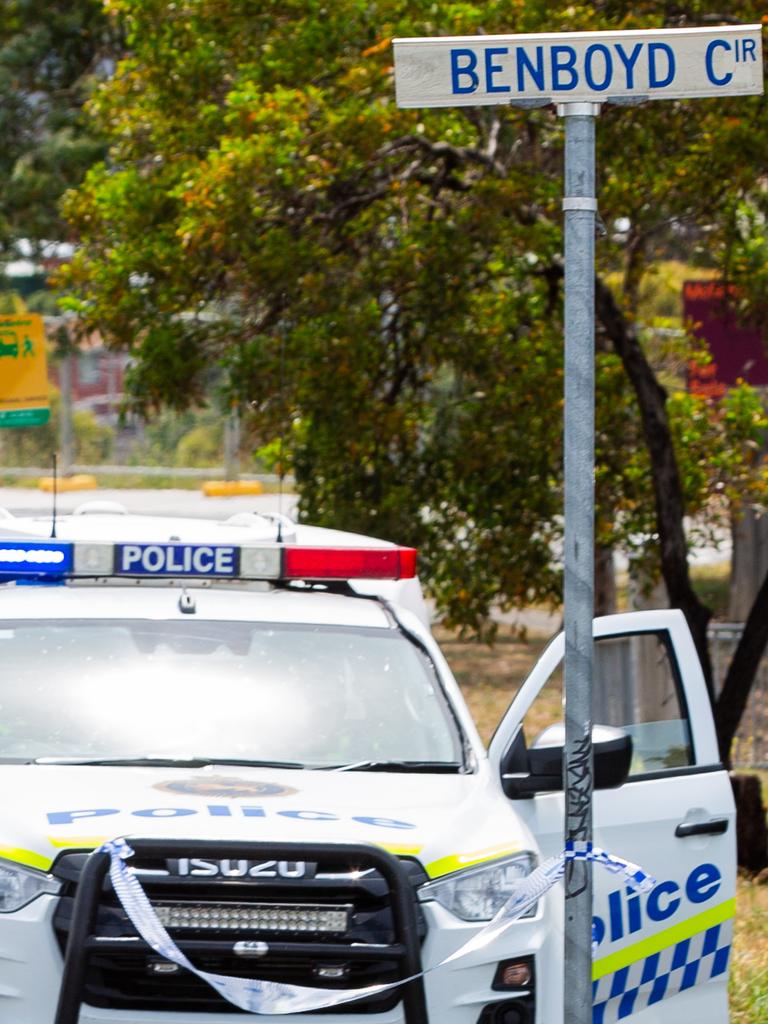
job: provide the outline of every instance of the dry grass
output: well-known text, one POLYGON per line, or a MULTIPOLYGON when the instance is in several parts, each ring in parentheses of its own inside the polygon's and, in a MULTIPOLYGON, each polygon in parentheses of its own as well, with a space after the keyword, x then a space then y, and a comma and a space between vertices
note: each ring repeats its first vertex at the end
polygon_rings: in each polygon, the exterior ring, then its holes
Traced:
MULTIPOLYGON (((438 629, 436 635, 443 651, 461 687, 482 738, 487 743, 525 678, 548 642, 542 639, 520 640, 510 633, 501 632, 493 648, 481 643, 458 640, 454 635, 438 629)), ((538 706, 531 709, 532 730, 530 739, 548 724, 561 718, 562 697, 560 675, 544 688, 549 699, 537 702, 538 706)))
MULTIPOLYGON (((545 645, 545 640, 520 640, 508 633, 502 633, 493 648, 477 643, 460 641, 454 635, 438 630, 438 640, 459 682, 482 737, 487 742, 545 645)), ((731 1024, 766 1024, 768 1020, 768 878, 763 884, 745 877, 739 877, 737 893, 737 910, 730 984, 731 1024)), ((534 732, 559 717, 561 698, 560 681, 556 680, 550 688, 550 699, 543 702, 542 719, 534 724, 534 732)), ((764 781, 764 792, 768 787, 768 775, 764 781)))
MULTIPOLYGON (((737 911, 731 979, 731 1024, 765 1024, 768 1020, 768 872, 763 872, 758 882, 746 876, 739 878, 737 892, 737 911)), ((768 771, 755 771, 762 783, 764 803, 768 803, 768 771)))
POLYGON ((764 1024, 768 1019, 768 884, 760 884, 744 877, 739 879, 737 891, 737 909, 730 986, 731 1024, 764 1024))

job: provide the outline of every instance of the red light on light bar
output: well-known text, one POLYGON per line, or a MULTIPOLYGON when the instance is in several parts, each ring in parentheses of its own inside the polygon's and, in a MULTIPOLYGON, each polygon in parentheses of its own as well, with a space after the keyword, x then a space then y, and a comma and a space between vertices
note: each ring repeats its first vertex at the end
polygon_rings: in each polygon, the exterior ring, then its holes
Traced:
POLYGON ((352 548, 302 547, 289 545, 284 548, 282 578, 310 580, 389 579, 413 578, 416 574, 416 549, 400 547, 380 548, 352 548))

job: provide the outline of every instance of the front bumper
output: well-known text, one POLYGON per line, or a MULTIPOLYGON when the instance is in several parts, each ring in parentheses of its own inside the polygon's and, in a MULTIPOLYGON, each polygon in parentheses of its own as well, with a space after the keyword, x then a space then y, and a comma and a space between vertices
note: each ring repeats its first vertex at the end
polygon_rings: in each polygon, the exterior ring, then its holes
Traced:
MULTIPOLYGON (((484 950, 433 971, 428 968, 446 958, 476 932, 476 927, 462 923, 437 904, 424 904, 430 934, 421 953, 427 972, 424 979, 429 1024, 477 1024, 485 1006, 510 998, 509 993, 494 991, 491 987, 499 961, 521 955, 536 954, 538 982, 535 1024, 553 1024, 560 1019, 560 961, 549 959, 555 952, 547 938, 542 916, 515 924, 503 944, 495 943, 484 950), (543 965, 554 963, 558 968, 548 971, 543 965)), ((43 896, 16 913, 0 916, 0 1024, 50 1024, 54 1019, 64 964, 54 935, 53 918, 57 897, 43 896)), ((230 1013, 187 1013, 113 1010, 83 1006, 79 1024, 241 1024, 251 1016, 234 1010, 230 1013)), ((377 1014, 325 1013, 258 1017, 270 1024, 406 1024, 400 1003, 391 1011, 377 1014)))
MULTIPOLYGON (((410 1024, 418 1019, 419 1024, 480 1024, 514 1021, 516 1016, 490 1013, 487 1008, 500 1004, 536 1007, 521 1015, 522 1024, 555 1024, 562 1019, 561 948, 555 929, 551 927, 553 909, 557 919, 558 897, 554 892, 541 902, 538 916, 515 923, 502 938, 450 964, 436 967, 477 933, 479 927, 462 922, 436 902, 421 905, 427 926, 426 938, 416 956, 425 971, 423 985, 426 1007, 419 1018, 411 1003, 407 1012, 402 1001, 382 1012, 326 1012, 258 1016, 265 1021, 287 1024, 410 1024), (493 985, 499 962, 525 956, 535 958, 536 991, 530 992, 494 990, 493 985)), ((44 895, 14 914, 0 915, 0 1024, 53 1024, 65 969, 53 922, 58 896, 44 895)), ((84 1001, 79 1015, 70 1009, 68 1019, 83 1024, 234 1024, 252 1016, 239 1011, 190 1012, 189 1008, 176 1012, 146 1008, 139 1010, 87 1006, 84 1001)))

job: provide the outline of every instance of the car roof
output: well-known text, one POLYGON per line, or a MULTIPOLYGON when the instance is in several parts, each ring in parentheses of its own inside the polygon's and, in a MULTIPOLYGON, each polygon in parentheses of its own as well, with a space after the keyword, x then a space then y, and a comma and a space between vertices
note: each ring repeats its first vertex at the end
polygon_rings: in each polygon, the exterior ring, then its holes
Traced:
MULTIPOLYGON (((118 503, 110 501, 87 501, 76 507, 71 514, 56 516, 55 535, 58 540, 162 543, 171 541, 215 543, 270 542, 280 541, 319 546, 339 546, 394 547, 392 543, 378 538, 342 531, 296 523, 287 517, 279 514, 241 512, 221 520, 215 520, 178 516, 164 516, 129 513, 118 503)), ((52 514, 17 516, 1 508, 0 513, 0 536, 7 538, 18 537, 38 537, 48 539, 54 535, 54 522, 52 514)))
POLYGON ((24 619, 82 620, 87 619, 140 619, 161 620, 178 619, 190 622, 205 620, 287 623, 365 628, 391 628, 394 622, 382 604, 373 600, 333 593, 231 586, 187 587, 181 584, 137 586, 126 583, 114 586, 80 582, 73 584, 42 584, 0 587, 0 630, 3 620, 24 619), (180 598, 183 592, 189 598, 184 611, 180 598), (195 611, 190 615, 190 601, 195 611))
MULTIPOLYGON (((396 548, 391 542, 365 535, 296 523, 282 515, 241 512, 222 520, 133 514, 114 501, 86 501, 70 514, 56 517, 55 524, 52 515, 16 516, 0 508, 0 539, 50 539, 54 533, 57 541, 161 544, 169 542, 216 544, 280 543, 324 547, 396 548)), ((381 624, 385 612, 362 611, 373 602, 337 595, 322 594, 302 595, 292 591, 290 603, 283 597, 271 603, 261 595, 259 616, 274 621, 311 621, 360 623, 364 619, 371 624, 381 624)), ((430 618, 418 578, 394 580, 355 579, 350 585, 350 592, 392 602, 414 614, 428 629, 430 618)), ((235 614, 235 603, 243 604, 243 594, 256 595, 257 588, 240 585, 234 580, 215 584, 209 580, 142 580, 140 602, 154 588, 175 589, 177 601, 179 589, 229 592, 230 600, 221 599, 216 606, 230 610, 218 618, 253 618, 254 612, 235 614)), ((105 600, 108 592, 119 590, 122 601, 130 601, 128 594, 137 587, 126 587, 125 581, 101 581, 97 589, 105 600)), ((44 592, 50 592, 44 603, 58 606, 60 615, 65 603, 54 594, 62 588, 37 586, 42 608, 44 592)), ((83 598, 77 598, 86 617, 98 606, 98 598, 90 604, 83 598)), ((79 592, 88 589, 83 582, 65 589, 79 592)), ((69 598, 65 606, 69 607, 75 603, 69 598)), ((24 588, 14 586, 18 595, 24 588)), ((3 606, 2 615, 10 614, 3 606)))

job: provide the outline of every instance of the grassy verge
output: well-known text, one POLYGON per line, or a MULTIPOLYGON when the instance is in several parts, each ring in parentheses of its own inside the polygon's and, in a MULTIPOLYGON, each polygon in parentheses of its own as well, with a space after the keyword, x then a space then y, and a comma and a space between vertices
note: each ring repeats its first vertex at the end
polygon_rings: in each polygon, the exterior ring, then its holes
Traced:
POLYGON ((469 705, 483 741, 488 742, 495 728, 526 676, 545 646, 545 640, 520 641, 501 631, 493 648, 478 642, 458 640, 453 634, 437 628, 436 636, 469 705))
MULTIPOLYGON (((138 473, 127 473, 120 475, 106 474, 102 475, 90 474, 95 476, 98 489, 132 489, 151 490, 166 489, 201 490, 204 478, 193 478, 169 474, 165 476, 157 476, 138 473)), ((0 467, 0 486, 31 489, 38 489, 40 476, 21 477, 4 476, 0 467)), ((279 484, 266 481, 263 485, 263 493, 278 493, 280 489, 279 484)), ((282 490, 284 494, 294 494, 292 485, 284 484, 282 490)), ((222 480, 216 470, 211 470, 210 480, 222 480)), ((87 495, 88 491, 81 492, 87 495)))
POLYGON ((714 618, 724 621, 729 621, 728 607, 729 605, 730 567, 728 563, 721 563, 693 566, 691 570, 691 580, 693 588, 702 602, 711 609, 714 618))
MULTIPOLYGON (((438 630, 438 640, 458 680, 482 737, 487 742, 530 668, 534 664, 546 643, 542 640, 523 641, 502 633, 493 649, 478 643, 458 641, 454 635, 438 630)), ((740 877, 737 886, 737 906, 730 986, 731 1024, 766 1024, 768 1020, 768 880, 763 884, 746 877, 740 877)), ((558 681, 554 682, 550 701, 546 701, 548 714, 555 712, 559 701, 558 681)), ((768 773, 759 773, 763 779, 764 792, 768 792, 768 773)))
POLYGON ((764 1024, 768 1019, 768 884, 760 884, 743 876, 737 883, 737 911, 734 937, 733 958, 731 963, 730 990, 731 1024, 764 1024))

